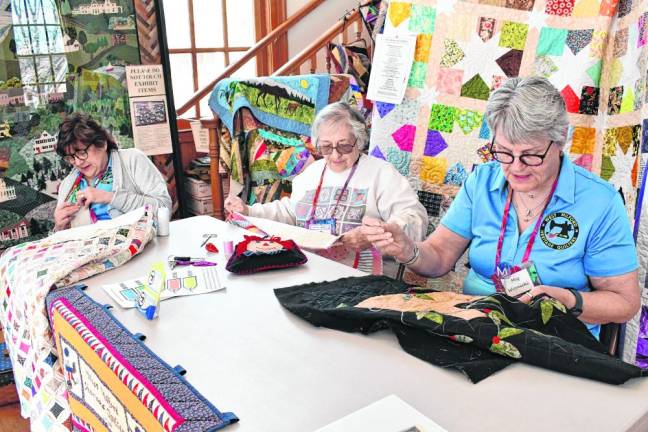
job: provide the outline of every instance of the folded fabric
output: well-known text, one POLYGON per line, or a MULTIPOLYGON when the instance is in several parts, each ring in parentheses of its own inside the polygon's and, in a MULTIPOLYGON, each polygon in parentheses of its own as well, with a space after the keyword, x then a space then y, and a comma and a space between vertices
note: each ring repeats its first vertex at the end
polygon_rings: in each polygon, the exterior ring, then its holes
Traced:
POLYGON ((437 292, 413 286, 382 276, 367 276, 341 279, 333 282, 314 283, 275 290, 275 294, 281 304, 292 312, 315 325, 351 332, 370 333, 389 328, 395 333, 404 351, 433 364, 462 371, 475 383, 514 362, 519 361, 564 373, 613 384, 621 384, 631 378, 646 376, 648 372, 606 354, 605 349, 590 333, 584 324, 566 311, 564 306, 554 299, 546 297, 536 298, 529 306, 501 293, 486 297, 476 297, 447 292, 437 292))
POLYGON ((224 79, 217 83, 210 97, 209 106, 227 127, 231 135, 233 135, 235 113, 242 107, 248 107, 256 118, 266 125, 282 130, 310 136, 310 128, 316 113, 328 103, 329 98, 330 78, 329 74, 313 74, 309 75, 274 77, 264 77, 244 80, 234 79, 224 79))
POLYGON ((293 240, 283 240, 278 237, 269 237, 245 236, 243 241, 237 244, 235 248, 234 253, 227 262, 226 269, 232 273, 241 274, 250 274, 268 270, 294 267, 303 264, 307 262, 307 258, 293 240))
POLYGON ((142 209, 138 220, 131 222, 129 217, 138 216, 136 212, 108 222, 103 222, 75 229, 61 231, 45 239, 16 246, 7 250, 0 258, 0 323, 4 327, 7 346, 12 363, 23 417, 30 417, 32 430, 63 430, 68 428, 70 415, 66 386, 62 379, 63 373, 62 363, 57 354, 45 307, 45 297, 51 289, 71 284, 94 275, 120 266, 142 251, 145 246, 155 235, 152 211, 142 209), (122 225, 123 217, 129 220, 122 225))

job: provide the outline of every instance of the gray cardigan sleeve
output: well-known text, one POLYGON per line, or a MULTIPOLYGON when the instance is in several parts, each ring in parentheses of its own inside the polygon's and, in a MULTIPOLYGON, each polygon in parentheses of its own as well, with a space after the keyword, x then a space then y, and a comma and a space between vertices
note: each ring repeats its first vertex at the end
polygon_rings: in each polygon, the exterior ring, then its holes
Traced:
MULTIPOLYGON (((129 149, 117 152, 122 175, 120 184, 114 184, 114 195, 110 205, 124 213, 134 210, 147 204, 152 206, 154 215, 159 207, 172 208, 172 202, 167 189, 167 184, 159 171, 147 156, 137 149, 129 149)), ((112 169, 116 169, 114 161, 112 169)))

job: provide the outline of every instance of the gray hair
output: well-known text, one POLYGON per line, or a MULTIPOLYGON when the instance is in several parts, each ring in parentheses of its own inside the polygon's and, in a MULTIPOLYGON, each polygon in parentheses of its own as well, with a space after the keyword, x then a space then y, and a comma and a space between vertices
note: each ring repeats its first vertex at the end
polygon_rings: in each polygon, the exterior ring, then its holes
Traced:
POLYGON ((312 126, 311 133, 312 142, 316 145, 318 137, 319 131, 322 124, 331 122, 337 124, 344 122, 348 125, 357 141, 358 148, 363 151, 369 141, 369 137, 364 117, 359 111, 345 102, 335 102, 326 106, 318 112, 312 126))
POLYGON ((545 77, 529 77, 527 78, 512 78, 508 80, 491 95, 487 104, 485 116, 487 123, 493 134, 497 130, 513 143, 521 143, 531 138, 547 137, 562 148, 567 140, 569 122, 564 101, 560 93, 545 77))

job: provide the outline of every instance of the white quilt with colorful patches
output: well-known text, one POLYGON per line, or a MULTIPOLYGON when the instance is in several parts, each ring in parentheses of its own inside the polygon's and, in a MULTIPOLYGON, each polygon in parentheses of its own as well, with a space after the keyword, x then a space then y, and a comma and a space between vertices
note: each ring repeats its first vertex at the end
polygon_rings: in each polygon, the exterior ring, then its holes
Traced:
MULTIPOLYGON (((565 151, 575 163, 611 182, 623 195, 630 219, 634 222, 642 176, 648 153, 648 0, 415 0, 389 2, 384 30, 386 34, 415 34, 417 38, 415 57, 403 103, 396 105, 376 101, 373 113, 370 154, 388 160, 409 178, 427 209, 432 228, 437 224, 459 187, 474 167, 488 158, 486 147, 491 136, 483 116, 489 95, 509 77, 538 75, 547 77, 563 95, 571 123, 569 139, 565 151)), ((642 287, 648 265, 648 229, 639 229, 638 247, 642 265, 642 287)), ((646 328, 648 334, 648 307, 646 307, 646 328)))
POLYGON ((9 249, 0 257, 0 318, 13 368, 23 417, 30 418, 32 431, 60 431, 69 430, 70 416, 64 377, 49 324, 45 303, 45 297, 51 289, 68 285, 123 264, 139 253, 155 235, 152 213, 143 208, 137 221, 118 226, 115 219, 109 228, 103 228, 101 224, 63 231, 39 241, 22 244, 9 249))

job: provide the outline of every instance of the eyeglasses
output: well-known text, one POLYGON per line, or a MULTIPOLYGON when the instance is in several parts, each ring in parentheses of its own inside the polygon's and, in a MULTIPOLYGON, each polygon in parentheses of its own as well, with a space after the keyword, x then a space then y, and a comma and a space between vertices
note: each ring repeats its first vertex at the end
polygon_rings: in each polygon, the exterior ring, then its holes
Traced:
POLYGON ((324 142, 324 144, 320 143, 318 139, 317 148, 320 154, 324 155, 328 155, 332 154, 333 150, 336 150, 340 155, 347 154, 351 153, 356 145, 357 139, 353 143, 349 143, 345 141, 336 142, 336 146, 331 145, 329 142, 324 142))
POLYGON ((71 154, 66 155, 62 158, 68 163, 73 164, 76 158, 80 161, 83 161, 87 159, 88 155, 87 149, 93 144, 88 144, 85 148, 78 150, 71 154))
MULTIPOLYGON (((542 165, 545 158, 547 154, 549 149, 554 142, 555 141, 550 141, 548 146, 543 154, 524 154, 517 156, 521 163, 528 166, 537 166, 542 165)), ((495 136, 491 142, 489 150, 495 160, 501 163, 506 164, 512 164, 516 157, 512 153, 504 151, 494 151, 493 147, 495 143, 495 136)))

